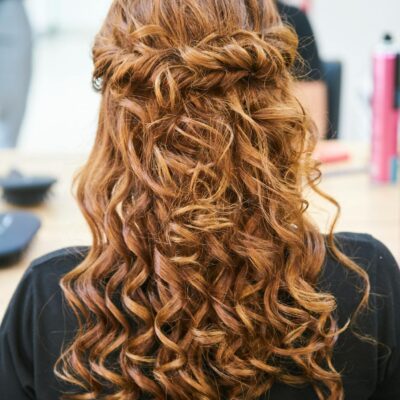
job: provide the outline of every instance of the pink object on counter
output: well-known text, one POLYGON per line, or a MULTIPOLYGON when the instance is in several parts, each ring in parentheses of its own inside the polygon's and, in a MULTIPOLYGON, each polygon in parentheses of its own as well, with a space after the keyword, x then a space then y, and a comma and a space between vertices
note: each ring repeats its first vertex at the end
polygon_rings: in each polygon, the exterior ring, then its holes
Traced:
POLYGON ((314 153, 314 157, 318 160, 325 164, 341 162, 348 161, 350 158, 350 154, 348 150, 339 143, 332 141, 323 141, 318 144, 314 153))
POLYGON ((399 109, 397 108, 395 99, 396 91, 397 53, 381 51, 374 54, 374 90, 372 106, 373 109, 372 134, 371 177, 374 182, 383 183, 392 182, 396 180, 397 163, 397 140, 399 116, 399 109))

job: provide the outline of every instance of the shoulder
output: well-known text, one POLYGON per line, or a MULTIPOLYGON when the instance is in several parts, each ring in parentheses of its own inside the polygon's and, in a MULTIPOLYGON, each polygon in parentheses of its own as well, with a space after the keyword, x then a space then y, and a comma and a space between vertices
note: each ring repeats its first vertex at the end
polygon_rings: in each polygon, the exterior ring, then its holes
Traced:
MULTIPOLYGON (((396 277, 399 273, 399 267, 394 257, 385 244, 368 234, 353 233, 347 232, 343 232, 335 235, 335 243, 339 250, 352 260, 361 268, 366 271, 371 281, 371 287, 387 275, 396 277)), ((329 247, 326 265, 336 269, 340 264, 329 252, 329 247)))
POLYGON ((53 267, 67 268, 70 266, 75 266, 79 263, 83 261, 89 251, 89 247, 83 246, 76 247, 70 247, 64 248, 51 252, 40 257, 34 260, 31 264, 29 268, 33 271, 43 272, 43 270, 50 269, 55 268, 53 267))
POLYGON ((45 304, 51 306, 52 311, 50 314, 54 320, 59 313, 61 308, 61 292, 59 282, 63 276, 81 263, 90 249, 86 247, 75 247, 62 249, 52 252, 37 259, 32 262, 21 279, 13 295, 4 318, 3 329, 12 329, 23 321, 26 327, 30 326, 35 322, 37 317, 41 312, 45 304))
MULTIPOLYGON (((347 371, 343 376, 349 383, 354 370, 359 374, 364 374, 370 382, 376 386, 376 393, 382 394, 384 398, 399 398, 400 390, 399 384, 400 380, 400 272, 399 265, 390 251, 382 242, 369 235, 344 233, 336 235, 337 244, 343 253, 357 263, 368 275, 370 283, 370 294, 367 307, 363 308, 352 322, 352 328, 340 335, 336 351, 336 355, 340 368, 344 367, 347 371), (362 340, 368 338, 374 341, 362 340)), ((332 292, 337 300, 337 311, 339 319, 339 325, 343 326, 359 305, 362 290, 356 277, 339 263, 331 261, 327 269, 334 282, 332 286, 332 292)))
MULTIPOLYGON (((377 294, 400 293, 400 271, 397 262, 387 247, 380 241, 368 234, 364 234, 344 232, 335 235, 335 243, 339 250, 365 271, 369 279, 370 289, 371 294, 377 294)), ((363 292, 364 282, 359 274, 346 267, 337 260, 331 253, 328 246, 328 252, 326 260, 320 280, 320 287, 334 295, 338 302, 339 309, 347 316, 353 312, 359 304, 363 292)))
MULTIPOLYGON (((26 386, 27 393, 37 389, 41 393, 52 393, 57 384, 52 378, 52 369, 66 341, 70 340, 75 332, 76 324, 72 310, 66 307, 61 288, 59 283, 62 276, 80 264, 84 259, 88 251, 87 247, 72 247, 58 250, 45 255, 33 261, 20 281, 7 309, 0 327, 0 387, 4 382, 7 393, 17 393, 17 387, 26 386)), ((44 398, 57 398, 52 396, 44 398)))
POLYGON ((369 234, 361 233, 345 232, 341 232, 334 235, 336 245, 338 246, 340 250, 350 257, 361 257, 364 255, 369 255, 373 254, 376 250, 377 246, 383 246, 379 241, 369 234))
POLYGON ((341 251, 355 262, 369 274, 372 279, 378 268, 380 274, 390 273, 395 275, 398 271, 398 266, 394 257, 385 244, 368 234, 353 233, 347 232, 343 232, 335 235, 335 240, 336 244, 341 251))
POLYGON ((88 253, 90 247, 78 246, 76 247, 72 247, 64 248, 51 252, 36 259, 31 263, 25 274, 25 279, 29 279, 36 282, 38 281, 47 282, 47 285, 54 280, 58 281, 62 276, 69 272, 77 266, 84 260, 88 253))
POLYGON ((60 283, 62 277, 80 264, 85 258, 89 251, 89 247, 68 247, 52 252, 34 260, 28 268, 19 283, 9 306, 10 312, 18 314, 17 309, 31 310, 28 313, 34 322, 41 314, 44 319, 46 325, 52 324, 54 321, 58 321, 58 315, 62 310, 63 298, 60 283))

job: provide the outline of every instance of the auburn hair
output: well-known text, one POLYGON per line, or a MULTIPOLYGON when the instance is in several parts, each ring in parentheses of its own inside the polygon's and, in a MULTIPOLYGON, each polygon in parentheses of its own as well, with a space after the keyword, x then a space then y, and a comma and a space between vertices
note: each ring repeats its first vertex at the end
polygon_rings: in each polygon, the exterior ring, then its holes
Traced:
POLYGON ((302 194, 305 184, 334 203, 316 187, 320 173, 311 155, 317 139, 308 116, 293 93, 292 67, 297 55, 297 38, 292 30, 282 24, 273 0, 115 0, 93 47, 94 83, 102 95, 97 136, 91 155, 77 178, 76 197, 92 232, 93 244, 83 262, 61 279, 62 290, 79 323, 76 337, 68 343, 56 366, 56 374, 74 388, 67 396, 74 399, 165 399, 182 400, 257 399, 278 382, 290 385, 311 384, 320 399, 343 400, 343 383, 331 360, 337 336, 348 326, 339 327, 335 318, 336 298, 319 290, 318 280, 328 251, 366 281, 363 304, 368 300, 368 282, 366 274, 334 245, 333 228, 326 238, 306 215, 308 203, 302 194))

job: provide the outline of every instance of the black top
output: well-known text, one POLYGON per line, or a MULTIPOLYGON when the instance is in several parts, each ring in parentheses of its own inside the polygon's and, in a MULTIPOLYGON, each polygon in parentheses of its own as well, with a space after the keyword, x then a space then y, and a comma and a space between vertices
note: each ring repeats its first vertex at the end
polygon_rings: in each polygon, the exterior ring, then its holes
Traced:
MULTIPOLYGON (((63 301, 59 283, 61 277, 81 262, 87 252, 86 248, 71 248, 54 252, 33 262, 22 279, 12 299, 0 329, 0 400, 23 400, 30 399, 55 400, 60 398, 61 384, 55 379, 52 368, 59 355, 64 340, 68 341, 76 326, 70 312, 63 301)), ((340 336, 334 351, 334 364, 337 370, 342 371, 346 400, 400 400, 400 271, 392 255, 384 245, 368 235, 343 233, 335 236, 340 248, 366 270, 370 278, 371 284, 370 310, 364 312, 358 321, 358 330, 377 339, 380 346, 361 341, 350 329, 340 336)), ((319 285, 322 290, 331 292, 337 298, 339 323, 343 324, 354 311, 360 300, 360 279, 328 255, 321 276, 319 285)), ((277 383, 263 399, 276 400, 318 400, 311 387, 297 389, 277 383)))
POLYGON ((283 4, 278 1, 277 4, 278 10, 283 21, 293 27, 297 34, 299 39, 299 44, 298 51, 300 58, 296 64, 294 73, 297 78, 301 80, 308 80, 310 81, 321 80, 323 75, 321 63, 316 42, 312 28, 308 18, 304 12, 297 8, 283 4))

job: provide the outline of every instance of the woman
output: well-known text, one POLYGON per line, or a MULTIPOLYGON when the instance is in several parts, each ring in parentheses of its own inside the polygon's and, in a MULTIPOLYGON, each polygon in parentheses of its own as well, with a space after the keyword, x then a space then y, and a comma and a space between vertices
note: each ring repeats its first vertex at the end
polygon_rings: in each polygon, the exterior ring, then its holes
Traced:
POLYGON ((0 375, 1 399, 197 399, 390 399, 399 396, 399 320, 396 307, 400 306, 400 275, 395 261, 385 246, 368 235, 346 234, 323 236, 305 214, 307 203, 301 194, 304 181, 314 188, 319 174, 310 156, 316 141, 307 118, 293 94, 290 70, 296 55, 296 36, 281 23, 272 0, 115 0, 94 45, 94 81, 102 96, 98 132, 92 153, 78 180, 77 199, 94 235, 92 247, 61 250, 35 261, 22 279, 2 324, 0 346, 0 375), (385 296, 369 296, 370 289, 385 296))

